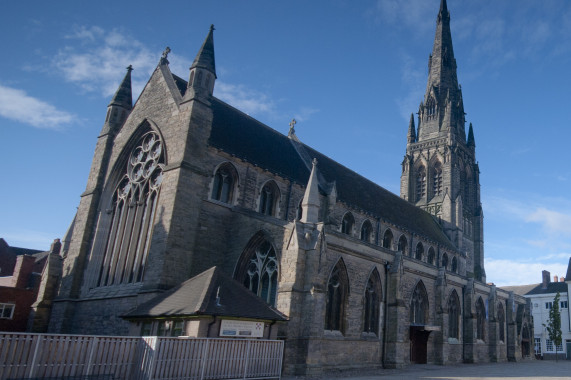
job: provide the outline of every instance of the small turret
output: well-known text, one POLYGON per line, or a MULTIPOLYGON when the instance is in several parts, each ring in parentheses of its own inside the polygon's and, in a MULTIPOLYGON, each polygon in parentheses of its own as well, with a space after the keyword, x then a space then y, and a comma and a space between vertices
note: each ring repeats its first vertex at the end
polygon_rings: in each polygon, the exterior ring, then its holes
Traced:
POLYGON ((204 42, 190 68, 190 73, 187 90, 184 97, 184 101, 192 99, 196 97, 208 98, 212 96, 214 88, 214 84, 216 77, 213 36, 214 26, 212 24, 210 30, 204 42))
POLYGON ((130 64, 127 68, 127 72, 124 78, 108 106, 107 116, 101 134, 102 135, 115 131, 122 126, 132 109, 132 95, 131 76, 131 72, 133 69, 130 64))

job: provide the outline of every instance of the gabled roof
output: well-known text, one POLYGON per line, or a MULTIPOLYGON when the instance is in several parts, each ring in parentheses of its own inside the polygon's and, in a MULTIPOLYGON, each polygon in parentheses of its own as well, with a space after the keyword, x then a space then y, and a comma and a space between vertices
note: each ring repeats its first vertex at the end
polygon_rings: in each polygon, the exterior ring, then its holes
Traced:
POLYGON ((318 162, 318 171, 328 183, 336 183, 337 199, 356 209, 361 210, 375 217, 381 218, 395 225, 422 235, 452 250, 457 250, 444 233, 437 220, 430 214, 306 145, 295 141, 234 108, 218 99, 212 98, 213 121, 209 144, 213 147, 306 187, 311 170, 311 159, 316 158, 318 162))
POLYGON ((217 267, 213 267, 188 280, 176 287, 142 304, 132 311, 122 316, 122 318, 129 319, 171 317, 200 316, 200 315, 281 321, 287 320, 286 316, 274 309, 241 284, 227 275, 217 267))

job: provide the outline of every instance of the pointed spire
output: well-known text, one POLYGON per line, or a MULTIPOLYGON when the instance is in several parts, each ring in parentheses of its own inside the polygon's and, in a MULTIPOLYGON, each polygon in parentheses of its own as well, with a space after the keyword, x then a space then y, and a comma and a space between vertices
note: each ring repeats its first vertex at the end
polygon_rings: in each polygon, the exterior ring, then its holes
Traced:
POLYGON ((469 127, 469 131, 468 135, 467 144, 468 147, 475 147, 475 141, 474 136, 472 123, 470 123, 469 127))
POLYGON ((320 204, 318 183, 317 172, 317 160, 314 158, 312 162, 312 169, 308 183, 306 189, 302 202, 302 212, 301 223, 317 223, 319 220, 319 208, 320 204))
POLYGON ((132 99, 131 76, 131 72, 133 69, 132 65, 127 66, 127 72, 123 80, 115 94, 110 102, 109 106, 118 106, 130 111, 132 108, 132 99))
POLYGON ((197 68, 201 68, 211 72, 216 79, 214 48, 213 37, 214 25, 211 25, 209 32, 195 59, 191 65, 190 70, 197 68))
POLYGON ((407 138, 408 143, 412 143, 416 142, 416 131, 414 119, 414 114, 411 113, 407 138))

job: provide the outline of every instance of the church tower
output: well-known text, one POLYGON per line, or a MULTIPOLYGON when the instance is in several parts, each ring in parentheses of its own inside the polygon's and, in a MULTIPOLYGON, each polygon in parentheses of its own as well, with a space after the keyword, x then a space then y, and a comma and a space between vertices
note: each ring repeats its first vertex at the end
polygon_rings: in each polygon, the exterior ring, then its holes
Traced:
MULTIPOLYGON (((408 127, 406 154, 402 164, 401 186, 400 191, 401 197, 439 218, 449 238, 466 257, 466 272, 473 275, 476 280, 485 281, 483 245, 483 217, 480 199, 479 168, 475 156, 475 142, 473 129, 471 123, 467 138, 465 128, 465 117, 461 87, 458 83, 456 60, 454 56, 450 25, 450 16, 447 6, 446 0, 441 0, 437 21, 433 49, 428 62, 428 80, 425 94, 418 111, 418 124, 416 128, 413 114, 408 127)), ((439 263, 444 267, 448 263, 439 263)))

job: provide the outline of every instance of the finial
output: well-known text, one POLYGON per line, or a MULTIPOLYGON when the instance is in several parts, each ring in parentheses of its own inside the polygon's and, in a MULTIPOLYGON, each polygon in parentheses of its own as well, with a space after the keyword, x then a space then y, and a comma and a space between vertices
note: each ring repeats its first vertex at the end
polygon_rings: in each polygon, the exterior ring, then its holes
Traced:
POLYGON ((132 65, 129 65, 126 69, 129 71, 127 72, 131 72, 133 69, 132 65))
POLYGON ((313 158, 312 163, 313 167, 315 168, 317 166, 318 162, 316 158, 313 158))
POLYGON ((167 46, 163 52, 162 54, 162 58, 167 59, 168 57, 168 55, 171 51, 170 47, 167 46))
POLYGON ((210 31, 214 31, 215 29, 214 25, 212 24, 211 23, 210 30, 210 31))

